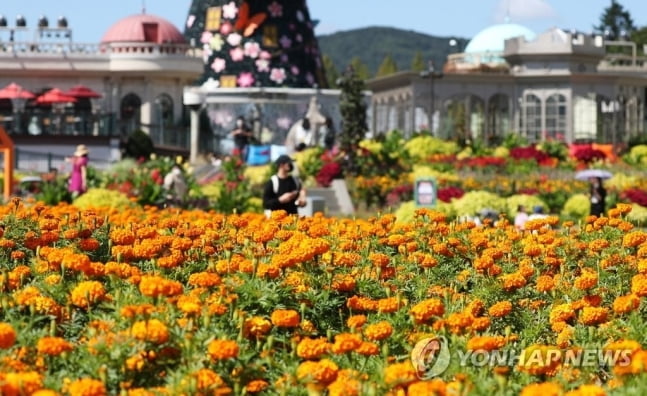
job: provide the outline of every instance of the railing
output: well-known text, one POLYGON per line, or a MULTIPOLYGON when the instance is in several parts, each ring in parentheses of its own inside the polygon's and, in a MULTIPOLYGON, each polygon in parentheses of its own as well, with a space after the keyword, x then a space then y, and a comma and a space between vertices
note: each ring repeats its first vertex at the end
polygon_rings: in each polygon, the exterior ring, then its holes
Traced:
MULTIPOLYGON (((56 169, 59 171, 71 170, 71 164, 65 161, 66 157, 67 156, 50 153, 46 153, 17 149, 15 151, 15 161, 14 165, 15 169, 27 172, 36 172, 43 173, 48 172, 52 169, 56 169)), ((99 169, 105 169, 110 166, 110 162, 96 159, 92 159, 90 162, 90 166, 99 169)))
POLYGON ((186 44, 178 44, 164 43, 160 44, 152 43, 111 43, 107 44, 95 43, 53 42, 15 41, 17 42, 0 42, 0 57, 5 56, 19 56, 22 54, 30 56, 49 55, 47 56, 69 54, 77 56, 87 56, 96 57, 100 56, 127 55, 153 56, 192 57, 196 56, 197 50, 186 44))
POLYGON ((74 112, 70 111, 58 112, 46 112, 39 110, 28 110, 18 113, 0 114, 0 125, 4 127, 10 134, 19 135, 52 135, 75 136, 113 136, 117 134, 115 128, 115 114, 96 114, 85 112, 74 112))

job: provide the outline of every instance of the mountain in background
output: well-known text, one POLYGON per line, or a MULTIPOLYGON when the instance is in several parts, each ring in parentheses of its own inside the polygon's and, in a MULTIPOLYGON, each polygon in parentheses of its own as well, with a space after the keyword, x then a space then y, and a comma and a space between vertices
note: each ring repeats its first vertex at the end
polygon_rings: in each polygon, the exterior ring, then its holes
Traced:
POLYGON ((383 61, 389 54, 395 61, 399 71, 410 70, 412 61, 419 51, 425 61, 431 59, 438 70, 445 62, 448 54, 462 51, 469 41, 468 39, 456 37, 439 37, 413 31, 387 27, 368 27, 324 35, 317 36, 320 49, 323 54, 331 58, 337 70, 341 72, 345 69, 353 58, 358 57, 367 67, 371 76, 374 76, 383 61), (453 39, 456 43, 455 47, 451 45, 453 39))

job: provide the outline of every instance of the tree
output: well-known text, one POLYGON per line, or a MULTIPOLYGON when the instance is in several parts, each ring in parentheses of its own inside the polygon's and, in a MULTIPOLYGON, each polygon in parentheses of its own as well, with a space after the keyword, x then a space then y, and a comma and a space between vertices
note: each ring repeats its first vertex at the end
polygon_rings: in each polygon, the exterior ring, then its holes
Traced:
POLYGON ((643 48, 644 45, 647 45, 647 26, 639 29, 635 31, 631 34, 631 41, 635 42, 638 46, 639 48, 643 48))
POLYGON ((605 9, 600 18, 600 25, 593 27, 595 31, 603 35, 610 40, 618 40, 630 36, 636 29, 630 14, 628 10, 625 10, 623 6, 615 0, 611 0, 611 5, 605 9))
POLYGON ((359 57, 353 57, 350 62, 350 66, 354 71, 355 74, 360 80, 365 81, 369 79, 370 77, 370 73, 368 67, 362 61, 359 57))
POLYGON ((385 76, 396 73, 398 70, 398 66, 393 58, 389 52, 383 60, 376 73, 376 77, 380 77, 385 76))
POLYGON ((323 55, 322 59, 323 65, 324 70, 326 75, 328 86, 330 88, 337 88, 337 81, 340 76, 340 74, 335 65, 331 57, 327 55, 323 55))
POLYGON ((411 71, 416 72, 421 72, 425 70, 427 70, 427 65, 423 58, 422 52, 418 51, 417 51, 414 56, 411 63, 411 71))
POLYGON ((346 162, 344 165, 346 170, 352 174, 356 174, 357 170, 356 165, 356 152, 358 144, 365 136, 368 130, 366 117, 367 107, 364 96, 365 84, 363 79, 362 81, 351 65, 345 72, 339 80, 337 85, 341 88, 340 103, 340 111, 342 119, 342 130, 340 136, 340 147, 342 151, 346 153, 346 162))

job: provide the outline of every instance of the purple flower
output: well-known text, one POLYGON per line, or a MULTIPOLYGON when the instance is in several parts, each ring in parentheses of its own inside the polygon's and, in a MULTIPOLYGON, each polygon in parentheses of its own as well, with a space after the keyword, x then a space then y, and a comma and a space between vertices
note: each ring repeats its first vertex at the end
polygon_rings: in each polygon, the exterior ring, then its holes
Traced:
POLYGON ((291 73, 294 75, 298 75, 300 71, 298 67, 295 65, 294 64, 291 68, 291 73))
POLYGON ((270 80, 274 81, 275 83, 280 84, 286 79, 286 74, 284 69, 282 68, 272 68, 271 72, 270 73, 270 80))
POLYGON ((292 40, 286 36, 285 35, 281 37, 279 41, 282 47, 285 48, 290 48, 292 43, 292 40))
POLYGON ((281 17, 283 13, 283 6, 276 1, 274 1, 268 6, 268 10, 271 16, 276 18, 277 17, 281 17))
POLYGON ((313 74, 310 72, 309 71, 306 75, 306 79, 309 85, 312 86, 314 85, 315 81, 313 74))
POLYGON ((255 80, 251 72, 242 72, 239 76, 237 80, 237 82, 240 87, 249 87, 253 85, 255 80))

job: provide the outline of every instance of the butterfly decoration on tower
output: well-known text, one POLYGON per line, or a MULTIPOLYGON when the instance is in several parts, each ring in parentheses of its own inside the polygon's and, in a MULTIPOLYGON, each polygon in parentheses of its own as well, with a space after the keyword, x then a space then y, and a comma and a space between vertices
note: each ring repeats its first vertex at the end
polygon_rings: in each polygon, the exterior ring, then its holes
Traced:
POLYGON ((235 30, 242 32, 244 37, 248 37, 252 35, 261 25, 265 21, 267 17, 267 13, 263 12, 255 13, 257 14, 250 15, 250 7, 248 1, 243 1, 239 9, 238 17, 235 24, 235 30))

